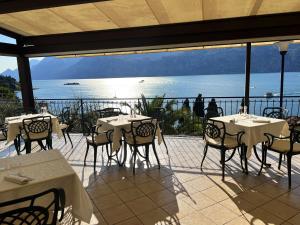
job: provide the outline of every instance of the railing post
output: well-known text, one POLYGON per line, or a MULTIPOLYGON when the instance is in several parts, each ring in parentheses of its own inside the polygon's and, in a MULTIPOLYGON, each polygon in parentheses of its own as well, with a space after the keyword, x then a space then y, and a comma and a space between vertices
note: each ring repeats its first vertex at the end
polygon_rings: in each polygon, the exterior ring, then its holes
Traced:
POLYGON ((84 130, 84 116, 83 103, 83 99, 80 99, 80 103, 81 115, 81 123, 82 133, 86 132, 84 130))

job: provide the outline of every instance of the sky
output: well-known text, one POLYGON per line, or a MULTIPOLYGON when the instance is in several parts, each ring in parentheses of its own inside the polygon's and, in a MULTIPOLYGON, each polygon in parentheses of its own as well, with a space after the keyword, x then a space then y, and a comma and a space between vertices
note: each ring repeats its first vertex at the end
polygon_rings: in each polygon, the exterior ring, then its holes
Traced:
MULTIPOLYGON (((16 57, 14 57, 0 56, 0 73, 6 70, 7 69, 11 69, 13 70, 17 68, 17 62, 16 57)), ((10 38, 2 35, 0 35, 0 42, 8 43, 12 44, 16 44, 16 43, 15 39, 10 38)), ((34 58, 40 60, 43 58, 34 58)))
MULTIPOLYGON (((12 69, 16 69, 17 65, 17 62, 15 57, 12 57, 0 56, 0 72, 2 72, 7 69, 9 68, 12 69)), ((15 39, 10 38, 2 35, 0 35, 0 42, 15 44, 15 39)))

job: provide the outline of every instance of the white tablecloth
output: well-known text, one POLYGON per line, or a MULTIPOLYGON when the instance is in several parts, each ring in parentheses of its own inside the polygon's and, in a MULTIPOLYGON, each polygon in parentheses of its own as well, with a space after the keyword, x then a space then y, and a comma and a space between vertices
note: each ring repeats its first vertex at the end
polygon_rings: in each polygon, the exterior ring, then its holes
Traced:
POLYGON ((248 159, 252 153, 252 146, 267 140, 264 133, 270 133, 277 136, 281 135, 285 136, 289 135, 289 128, 288 124, 285 120, 279 119, 269 118, 251 115, 245 115, 235 114, 237 115, 232 115, 220 117, 215 117, 210 119, 225 122, 226 132, 233 134, 243 130, 245 133, 242 139, 243 143, 248 147, 247 155, 248 159), (264 120, 269 122, 262 123, 264 120), (235 123, 230 121, 235 120, 235 123))
POLYGON ((76 173, 58 150, 49 150, 41 152, 1 159, 0 160, 0 201, 2 202, 42 192, 51 188, 63 188, 66 195, 66 206, 72 206, 72 210, 73 216, 83 221, 88 222, 90 221, 93 211, 93 207, 90 199, 76 173), (23 175, 33 178, 28 184, 20 185, 3 180, 5 176, 13 173, 20 173, 23 175))
POLYGON ((52 132, 57 134, 58 138, 61 138, 63 134, 60 128, 59 122, 57 117, 47 113, 48 114, 31 114, 14 117, 11 117, 5 118, 5 121, 8 125, 7 138, 7 142, 10 142, 14 140, 19 133, 20 135, 20 127, 22 127, 22 125, 23 119, 28 118, 30 118, 40 116, 51 116, 52 128, 52 132))
MULTIPOLYGON (((101 118, 97 120, 97 126, 101 126, 101 130, 105 131, 106 130, 112 129, 114 130, 113 135, 113 141, 112 146, 114 152, 120 148, 120 139, 122 136, 122 129, 130 130, 131 121, 136 120, 151 119, 150 117, 142 116, 143 115, 138 115, 137 114, 135 118, 130 117, 130 115, 120 115, 122 116, 109 117, 105 118, 101 118)), ((156 134, 159 146, 162 142, 162 138, 161 133, 159 126, 157 126, 156 134)))

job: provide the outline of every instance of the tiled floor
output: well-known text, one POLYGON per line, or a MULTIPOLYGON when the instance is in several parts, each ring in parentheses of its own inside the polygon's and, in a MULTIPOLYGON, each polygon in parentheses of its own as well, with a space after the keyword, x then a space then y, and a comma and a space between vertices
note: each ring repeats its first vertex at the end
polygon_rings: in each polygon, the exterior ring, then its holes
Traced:
MULTIPOLYGON (((272 168, 264 169, 262 175, 256 176, 260 165, 253 155, 249 161, 249 175, 243 174, 240 168, 238 153, 227 165, 225 182, 221 181, 220 155, 217 150, 210 149, 202 172, 200 168, 204 144, 202 139, 198 137, 166 137, 169 152, 168 156, 163 145, 157 146, 162 169, 158 170, 156 160, 151 152, 151 164, 148 168, 145 163, 139 160, 135 176, 133 176, 129 156, 125 167, 120 167, 113 161, 108 165, 106 153, 99 148, 98 154, 97 172, 93 173, 92 161, 93 157, 93 150, 89 153, 86 167, 82 166, 86 146, 84 136, 73 134, 72 138, 74 142, 73 150, 69 144, 65 145, 63 140, 59 139, 54 140, 54 148, 61 149, 62 154, 67 158, 82 181, 94 204, 94 215, 91 224, 145 225, 156 224, 182 224, 186 225, 217 224, 241 225, 248 224, 275 224, 296 225, 300 224, 300 157, 293 157, 292 191, 288 191, 286 171, 286 163, 284 161, 281 172, 277 168, 277 154, 269 154, 268 161, 272 164, 272 168)), ((14 154, 12 146, 8 150, 0 151, 0 157, 14 154)))

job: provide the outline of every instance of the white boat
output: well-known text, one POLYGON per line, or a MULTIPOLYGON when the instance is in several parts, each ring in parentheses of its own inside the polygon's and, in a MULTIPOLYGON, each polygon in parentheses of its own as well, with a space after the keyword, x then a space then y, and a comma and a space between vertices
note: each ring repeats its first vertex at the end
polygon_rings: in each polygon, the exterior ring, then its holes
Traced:
POLYGON ((267 98, 272 98, 274 96, 272 92, 266 92, 266 94, 264 96, 267 98))

